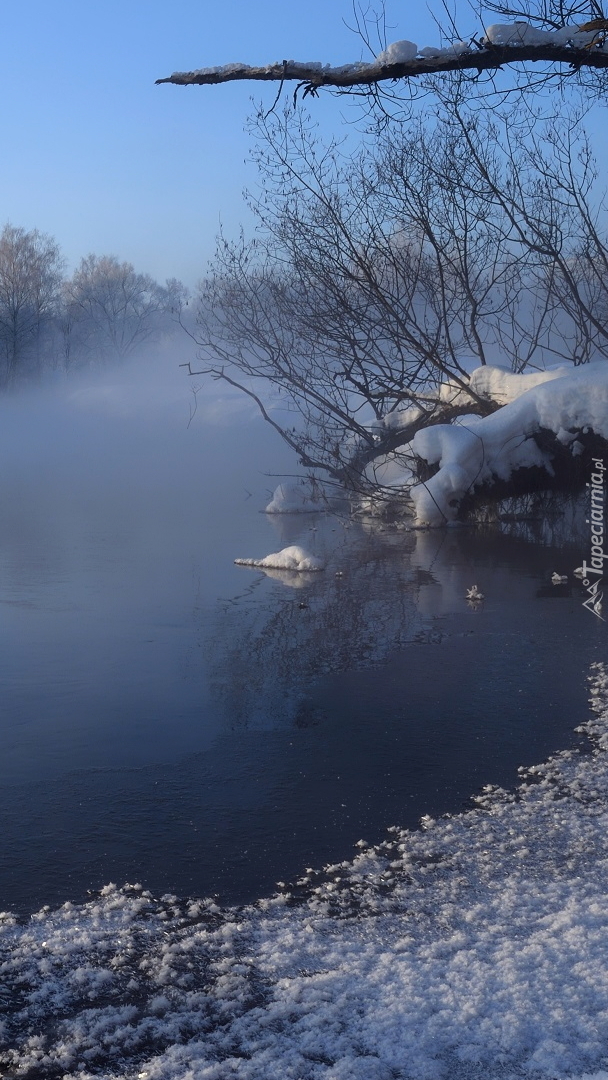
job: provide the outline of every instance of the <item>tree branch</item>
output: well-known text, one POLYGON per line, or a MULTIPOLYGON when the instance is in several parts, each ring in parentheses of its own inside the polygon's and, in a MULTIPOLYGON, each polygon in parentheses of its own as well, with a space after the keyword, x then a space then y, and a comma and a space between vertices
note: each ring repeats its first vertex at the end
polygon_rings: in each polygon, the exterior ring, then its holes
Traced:
POLYGON ((313 94, 321 87, 346 88, 372 86, 382 82, 469 70, 480 72, 518 63, 548 63, 552 65, 567 64, 571 70, 584 68, 608 69, 608 53, 601 42, 585 47, 576 47, 566 44, 550 44, 534 45, 523 44, 493 45, 487 43, 457 54, 444 49, 445 54, 435 57, 416 58, 407 62, 389 64, 357 62, 336 67, 321 64, 286 61, 259 67, 235 63, 188 72, 175 72, 169 77, 156 80, 156 84, 169 83, 177 85, 210 85, 239 80, 268 81, 297 81, 305 87, 305 93, 313 94))

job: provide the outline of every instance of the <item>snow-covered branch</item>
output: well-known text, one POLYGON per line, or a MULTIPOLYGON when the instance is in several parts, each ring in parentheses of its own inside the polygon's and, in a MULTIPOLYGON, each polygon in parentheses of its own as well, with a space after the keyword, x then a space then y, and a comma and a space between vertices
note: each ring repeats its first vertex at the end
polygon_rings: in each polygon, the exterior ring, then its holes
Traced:
POLYGON ((553 65, 568 65, 570 69, 591 68, 608 68, 608 20, 598 19, 580 26, 571 25, 555 30, 541 30, 525 22, 491 25, 479 40, 473 39, 469 42, 458 41, 446 47, 419 47, 407 39, 393 43, 370 63, 360 61, 337 66, 325 65, 319 62, 301 62, 285 60, 262 66, 253 66, 237 63, 205 68, 189 72, 176 72, 166 78, 158 79, 156 83, 172 83, 178 85, 209 85, 238 80, 271 81, 296 81, 306 85, 306 92, 314 93, 320 87, 350 88, 372 86, 382 82, 466 70, 482 72, 517 63, 543 63, 553 65))
MULTIPOLYGON (((479 419, 471 417, 461 425, 437 425, 417 432, 409 448, 411 456, 438 469, 424 483, 412 484, 412 473, 405 469, 401 477, 394 468, 390 483, 395 490, 407 489, 415 507, 417 523, 437 527, 456 519, 465 498, 472 504, 474 493, 495 489, 497 497, 553 487, 557 490, 580 487, 592 468, 593 453, 605 456, 608 439, 608 364, 601 361, 573 369, 566 366, 536 373, 514 375, 496 367, 479 368, 471 375, 471 388, 478 393, 482 392, 502 406, 490 415, 479 419)), ((408 450, 406 446, 402 451, 404 461, 408 450)))

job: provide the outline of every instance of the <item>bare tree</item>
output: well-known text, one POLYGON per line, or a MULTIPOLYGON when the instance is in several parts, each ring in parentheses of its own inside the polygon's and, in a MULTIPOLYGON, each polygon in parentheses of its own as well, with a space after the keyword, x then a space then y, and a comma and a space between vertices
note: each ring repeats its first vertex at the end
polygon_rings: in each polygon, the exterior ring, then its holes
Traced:
POLYGON ((532 24, 548 31, 555 30, 568 25, 584 25, 591 21, 598 24, 605 20, 601 5, 595 0, 484 0, 483 10, 495 13, 503 18, 532 24))
MULTIPOLYGON (((534 330, 533 339, 550 356, 579 364, 596 357, 608 358, 608 258, 605 193, 598 191, 598 176, 590 143, 579 114, 571 112, 564 118, 554 117, 540 128, 527 109, 512 109, 487 116, 473 115, 460 96, 450 96, 447 114, 466 160, 466 170, 470 183, 494 206, 500 219, 508 223, 508 232, 495 229, 492 214, 485 224, 499 245, 515 246, 525 254, 528 270, 527 286, 529 298, 542 302, 555 318, 545 317, 540 335, 534 330)), ((520 325, 525 337, 525 326, 536 326, 525 306, 526 322, 520 325)))
POLYGON ((464 413, 488 414, 496 404, 471 393, 467 372, 476 365, 499 361, 516 371, 564 358, 576 363, 608 353, 608 330, 600 301, 607 302, 606 245, 593 200, 594 166, 579 123, 552 124, 541 153, 527 112, 508 111, 501 120, 468 109, 456 98, 431 127, 424 123, 392 131, 352 158, 338 144, 320 145, 303 114, 257 116, 262 195, 251 201, 260 224, 254 241, 221 239, 211 273, 201 284, 198 337, 203 372, 233 384, 255 399, 263 413, 309 468, 321 469, 344 485, 365 486, 368 463, 407 444, 421 427, 452 422, 464 413))
POLYGON ((0 235, 0 353, 3 363, 1 380, 4 385, 12 385, 20 374, 36 372, 40 369, 44 338, 57 313, 62 275, 63 263, 58 246, 52 238, 35 230, 30 231, 7 224, 0 235))
POLYGON ((122 360, 143 344, 158 339, 168 325, 172 311, 179 307, 186 292, 178 281, 169 281, 162 287, 148 275, 137 273, 130 263, 122 263, 114 256, 100 256, 90 255, 84 258, 65 289, 64 304, 64 337, 66 357, 72 356, 74 342, 80 354, 111 356, 122 360))

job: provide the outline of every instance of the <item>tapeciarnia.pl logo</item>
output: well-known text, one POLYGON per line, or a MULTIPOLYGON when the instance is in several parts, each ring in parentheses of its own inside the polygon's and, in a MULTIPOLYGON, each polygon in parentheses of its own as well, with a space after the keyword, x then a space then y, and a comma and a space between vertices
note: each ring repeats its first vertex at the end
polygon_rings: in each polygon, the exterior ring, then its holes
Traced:
POLYGON ((604 560, 608 558, 608 554, 604 554, 604 511, 605 499, 604 476, 606 468, 602 459, 592 459, 593 469, 590 482, 586 486, 590 491, 590 518, 585 520, 590 526, 591 553, 589 565, 584 560, 582 565, 583 583, 589 595, 582 605, 605 622, 601 613, 603 593, 601 588, 603 583, 604 560))

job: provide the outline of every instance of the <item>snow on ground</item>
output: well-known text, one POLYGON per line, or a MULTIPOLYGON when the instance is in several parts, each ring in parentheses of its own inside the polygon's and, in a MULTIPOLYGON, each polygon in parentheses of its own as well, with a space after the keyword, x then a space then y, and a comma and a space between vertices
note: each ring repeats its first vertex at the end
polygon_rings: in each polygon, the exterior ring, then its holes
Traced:
POLYGON ((234 560, 237 565, 273 570, 292 571, 319 571, 324 569, 322 561, 298 545, 291 545, 276 553, 272 553, 260 559, 249 559, 238 558, 234 560))
POLYGON ((221 910, 211 901, 156 900, 139 886, 106 888, 86 905, 43 910, 22 925, 8 914, 0 918, 0 965, 5 1014, 1 1060, 11 1076, 167 1080, 482 1080, 583 1077, 607 1080, 608 1049, 608 675, 596 663, 591 678, 592 717, 582 728, 592 741, 592 752, 565 751, 525 773, 516 792, 486 788, 471 811, 436 821, 425 819, 419 833, 390 829, 387 841, 373 849, 360 840, 357 858, 315 872, 307 870, 298 883, 249 908, 221 910))
MULTIPOLYGON (((468 418, 466 423, 432 426, 419 431, 408 447, 401 448, 401 454, 411 453, 440 468, 428 481, 410 488, 409 493, 415 505, 417 524, 438 526, 455 519, 461 498, 476 485, 495 479, 507 480, 517 468, 539 466, 552 470, 550 456, 541 451, 533 437, 541 428, 554 432, 563 445, 570 445, 573 455, 580 449, 575 433, 591 430, 608 439, 608 364, 601 361, 575 368, 560 368, 529 375, 511 375, 499 368, 484 368, 472 373, 471 384, 477 391, 506 404, 492 415, 482 418, 468 418)), ((410 486, 411 474, 406 470, 400 475, 393 470, 390 487, 410 486)))

